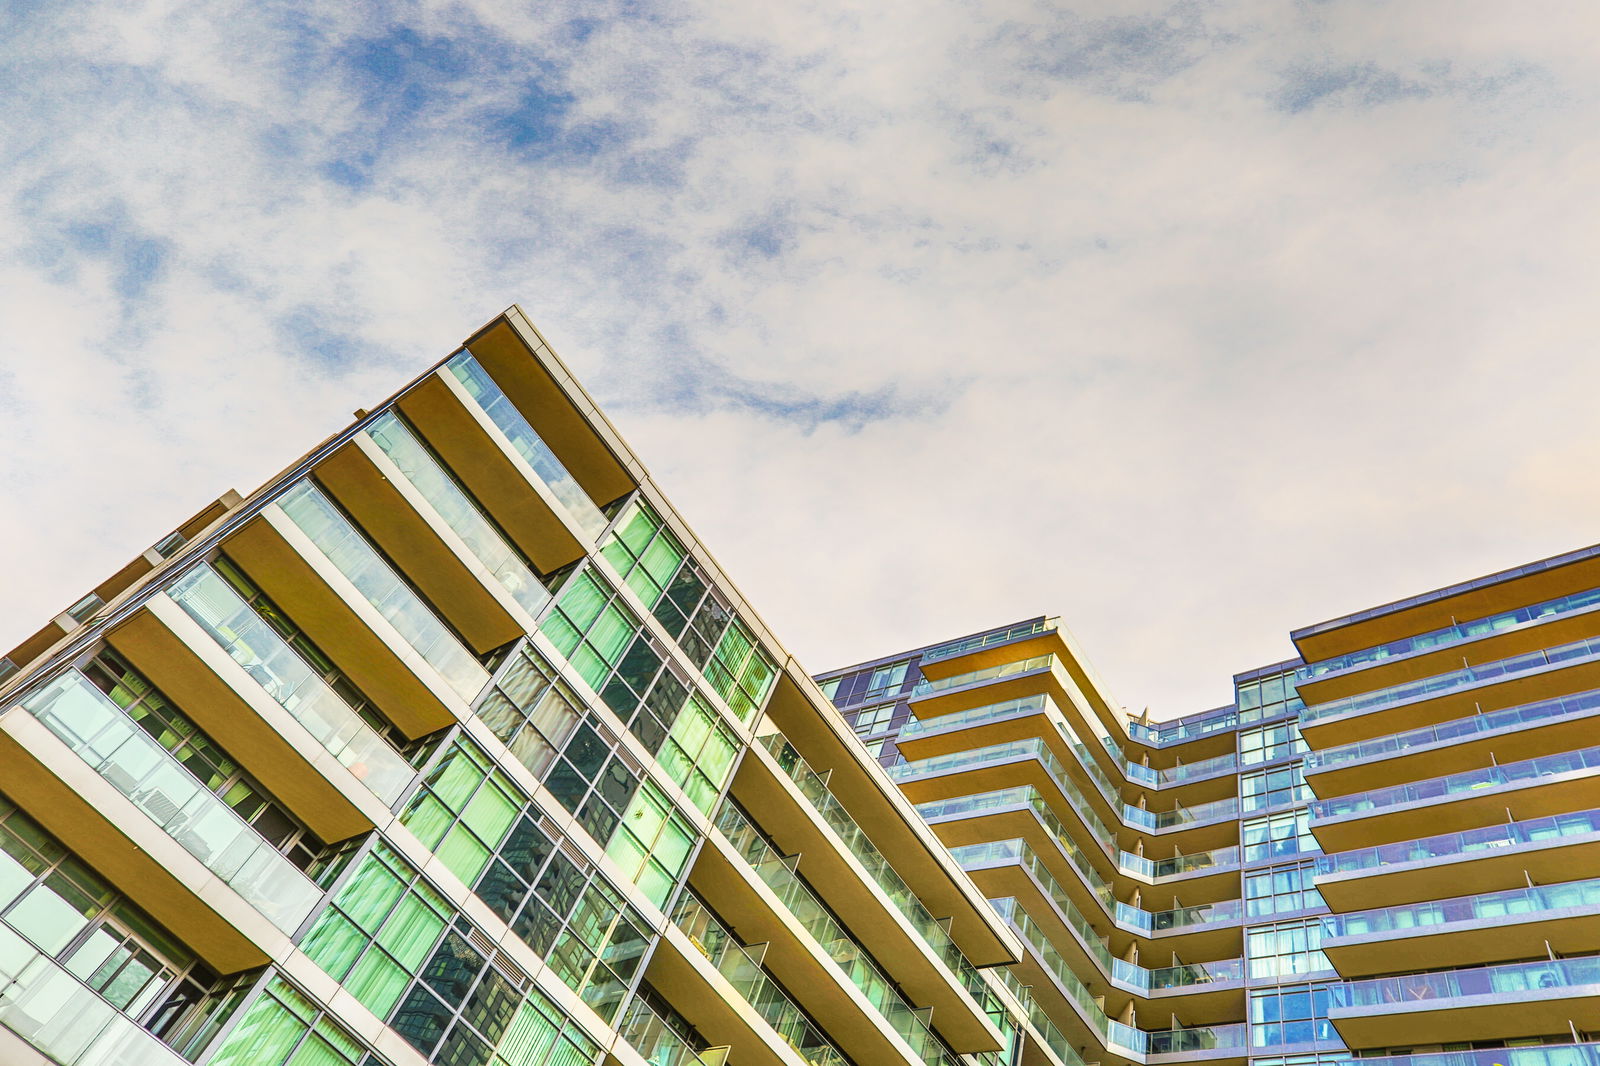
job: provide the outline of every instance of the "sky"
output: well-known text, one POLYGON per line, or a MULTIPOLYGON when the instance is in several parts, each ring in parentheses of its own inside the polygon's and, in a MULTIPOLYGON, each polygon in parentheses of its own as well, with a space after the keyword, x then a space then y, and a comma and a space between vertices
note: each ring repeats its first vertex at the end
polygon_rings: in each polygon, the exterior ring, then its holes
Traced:
POLYGON ((815 672, 1037 614, 1061 614, 1122 702, 1162 718, 1228 703, 1232 673, 1292 656, 1292 628, 1600 540, 1600 321, 1600 109, 1600 4, 1545 0, 1238 0, 1231 2, 964 0, 877 3, 513 2, 290 4, 259 0, 10 0, 0 12, 0 647, 10 647, 228 487, 247 492, 517 302, 587 386, 776 634, 815 672))

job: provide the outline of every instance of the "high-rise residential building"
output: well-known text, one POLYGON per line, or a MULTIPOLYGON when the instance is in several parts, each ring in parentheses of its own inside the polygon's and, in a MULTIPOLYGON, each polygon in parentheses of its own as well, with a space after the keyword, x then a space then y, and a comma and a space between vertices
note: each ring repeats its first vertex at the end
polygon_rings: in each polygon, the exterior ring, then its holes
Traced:
POLYGON ((1065 1063, 1201 1062, 1263 1066, 1595 1066, 1600 1057, 1600 548, 1595 546, 1294 631, 1296 658, 1234 675, 1233 704, 1158 723, 1122 711, 1058 619, 1042 617, 871 660, 818 676, 822 687, 1025 946, 1014 974, 1071 1046, 1065 1063))
POLYGON ((1233 704, 1166 722, 1125 714, 1058 619, 1041 617, 809 677, 763 624, 544 340, 514 307, 438 364, 245 497, 230 493, 187 520, 0 660, 0 1066, 727 1066, 1343 1066, 1600 1066, 1600 548, 1576 552, 1295 631, 1295 658, 1235 675, 1233 704))
POLYGON ((1004 976, 1023 949, 938 839, 759 618, 522 313, 514 308, 475 333, 459 350, 244 497, 230 493, 180 525, 0 660, 0 1062, 7 1066, 420 1066, 693 1066, 1002 1066, 1020 1038, 1042 1041, 1036 1005, 1004 976))

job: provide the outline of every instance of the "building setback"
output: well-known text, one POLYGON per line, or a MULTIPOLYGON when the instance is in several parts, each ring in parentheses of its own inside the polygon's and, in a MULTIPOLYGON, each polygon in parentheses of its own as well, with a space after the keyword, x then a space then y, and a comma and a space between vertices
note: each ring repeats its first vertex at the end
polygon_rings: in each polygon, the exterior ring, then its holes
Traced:
POLYGON ((578 1066, 807 1066, 1003 1066, 1018 1041, 1043 1039, 1024 1019, 1033 1002, 998 976, 1022 948, 935 836, 749 606, 518 308, 476 332, 458 351, 251 493, 218 499, 0 660, 0 1062, 8 1066, 366 1066, 578 1066))
POLYGON ((1592 1066, 1600 1060, 1600 547, 1574 552, 1295 631, 1296 659, 1234 675, 1234 704, 1166 722, 1132 718, 1119 709, 1057 618, 1038 618, 831 671, 817 680, 1025 946, 1015 973, 1071 1047, 1056 1057, 1071 1065, 1170 1061, 1287 1066, 1376 1061, 1387 1066, 1592 1066))
POLYGON ((84 1066, 1055 1066, 1309 1066, 1377 1059, 1380 1066, 1600 1066, 1600 731, 1600 548, 1580 551, 1296 631, 1298 658, 1236 675, 1234 704, 1167 722, 1127 716, 1056 618, 1037 618, 809 678, 767 629, 520 310, 511 308, 442 362, 244 498, 231 493, 198 513, 0 660, 0 1065, 84 1066))

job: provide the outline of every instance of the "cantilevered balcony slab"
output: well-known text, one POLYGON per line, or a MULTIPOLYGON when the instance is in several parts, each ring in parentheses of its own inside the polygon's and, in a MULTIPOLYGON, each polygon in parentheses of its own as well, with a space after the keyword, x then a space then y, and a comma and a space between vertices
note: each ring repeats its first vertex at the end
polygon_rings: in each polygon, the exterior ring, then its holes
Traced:
POLYGON ((232 974, 263 965, 288 946, 287 937, 71 751, 45 726, 20 708, 0 715, 0 763, 5 769, 0 789, 70 850, 117 886, 135 903, 221 974, 232 974))
POLYGON ((1600 586, 1600 549, 1592 547, 1500 572, 1296 630, 1290 635, 1305 662, 1314 662, 1448 626, 1458 619, 1475 619, 1600 586))
POLYGON ((1572 694, 1600 687, 1600 646, 1577 652, 1568 647, 1533 653, 1524 661, 1503 661, 1441 675, 1428 691, 1363 694, 1348 702, 1330 702, 1310 706, 1299 722, 1301 734, 1315 749, 1355 743, 1446 722, 1475 714, 1572 694))
POLYGON ((703 949, 670 922, 647 966, 645 977, 696 1030, 713 1045, 736 1046, 739 1050, 739 1061, 754 1066, 810 1066, 803 1057, 783 1040, 743 997, 730 980, 715 968, 703 949))
MULTIPOLYGON (((858 989, 776 895, 718 833, 713 833, 699 854, 689 880, 694 890, 744 942, 767 944, 762 964, 812 1017, 827 1019, 829 1035, 853 1061, 920 1066, 921 1060, 858 989)), ((961 1050, 998 1050, 998 1032, 988 1039, 986 1047, 961 1050)))
POLYGON ((323 841, 335 842, 363 833, 388 820, 388 810, 343 766, 312 740, 304 728, 268 697, 259 684, 225 654, 165 594, 157 594, 140 611, 108 633, 108 641, 323 841))
POLYGON ((625 464, 628 451, 586 393, 518 308, 514 308, 467 340, 465 345, 511 400, 523 412, 561 462, 598 506, 605 506, 635 490, 637 482, 625 464))
POLYGON ((1583 1032, 1600 1028, 1600 959, 1581 957, 1362 980, 1330 987, 1329 1018, 1348 1045, 1355 1047, 1412 1046, 1480 1040, 1508 1040, 1569 1031, 1569 1025, 1583 1032))
POLYGON ((225 540, 223 549, 307 634, 404 734, 415 739, 456 722, 448 687, 423 663, 415 662, 401 641, 379 634, 386 624, 372 607, 359 596, 276 508, 271 507, 225 540))
MULTIPOLYGON (((960 983, 960 976, 934 950, 888 894, 764 747, 756 744, 741 761, 731 793, 786 853, 804 855, 808 878, 828 904, 882 964, 915 1003, 934 1007, 933 1024, 956 1047, 981 1045, 990 1038, 991 1024, 981 1007, 960 983)), ((971 882, 956 868, 962 882, 971 882)))
POLYGON ((879 765, 865 758, 859 741, 791 658, 785 664, 766 707, 768 717, 816 773, 827 775, 827 789, 866 831, 874 845, 932 912, 950 920, 950 937, 977 967, 998 964, 1013 960, 1018 947, 1001 925, 997 924, 987 902, 960 872, 911 805, 879 765))
POLYGON ((392 464, 365 434, 359 434, 315 467, 318 482, 350 515, 480 656, 525 634, 529 622, 503 602, 509 598, 458 545, 459 541, 403 477, 391 470, 392 464))
POLYGON ((1495 762, 1506 764, 1586 747, 1600 734, 1600 689, 1506 708, 1312 753, 1304 763, 1304 778, 1322 799, 1373 791, 1408 782, 1473 770, 1495 762))
POLYGON ((1600 879, 1516 888, 1497 892, 1324 917, 1321 949, 1346 978, 1396 972, 1421 965, 1431 968, 1460 967, 1491 963, 1551 951, 1563 956, 1600 953, 1600 879))
POLYGON ((573 563, 592 548, 585 531, 574 522, 555 495, 447 370, 441 370, 411 388, 396 404, 409 421, 539 570, 547 574, 573 563))
POLYGON ((1464 666, 1485 663, 1600 634, 1600 605, 1591 605, 1581 610, 1554 614, 1476 636, 1468 636, 1419 651, 1382 658, 1366 664, 1333 671, 1300 680, 1296 689, 1307 703, 1321 702, 1440 674, 1464 666))
POLYGON ((1517 763, 1507 763, 1377 791, 1313 802, 1310 827, 1325 852, 1331 853, 1504 823, 1509 815, 1519 821, 1588 808, 1600 797, 1600 748, 1588 748, 1517 763))
POLYGON ((1350 851, 1317 859, 1316 886, 1329 907, 1339 913, 1498 891, 1522 886, 1600 877, 1600 809, 1585 811, 1350 851))

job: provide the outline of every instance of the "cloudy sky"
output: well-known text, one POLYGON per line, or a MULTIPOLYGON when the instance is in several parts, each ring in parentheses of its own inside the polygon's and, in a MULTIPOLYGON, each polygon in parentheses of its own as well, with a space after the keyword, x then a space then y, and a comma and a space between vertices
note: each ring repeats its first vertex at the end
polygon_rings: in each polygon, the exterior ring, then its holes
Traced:
POLYGON ((0 648, 9 646, 227 487, 247 491, 511 303, 520 302, 588 385, 777 632, 816 670, 1039 613, 1062 613, 1124 702, 1163 717, 1227 702, 1231 673, 1290 655, 1289 628, 1600 539, 1600 361, 1595 358, 1600 251, 1599 5, 1524 0, 1162 2, 989 0, 766 4, 472 0, 435 4, 17 0, 0 6, 0 592, 0 648))

